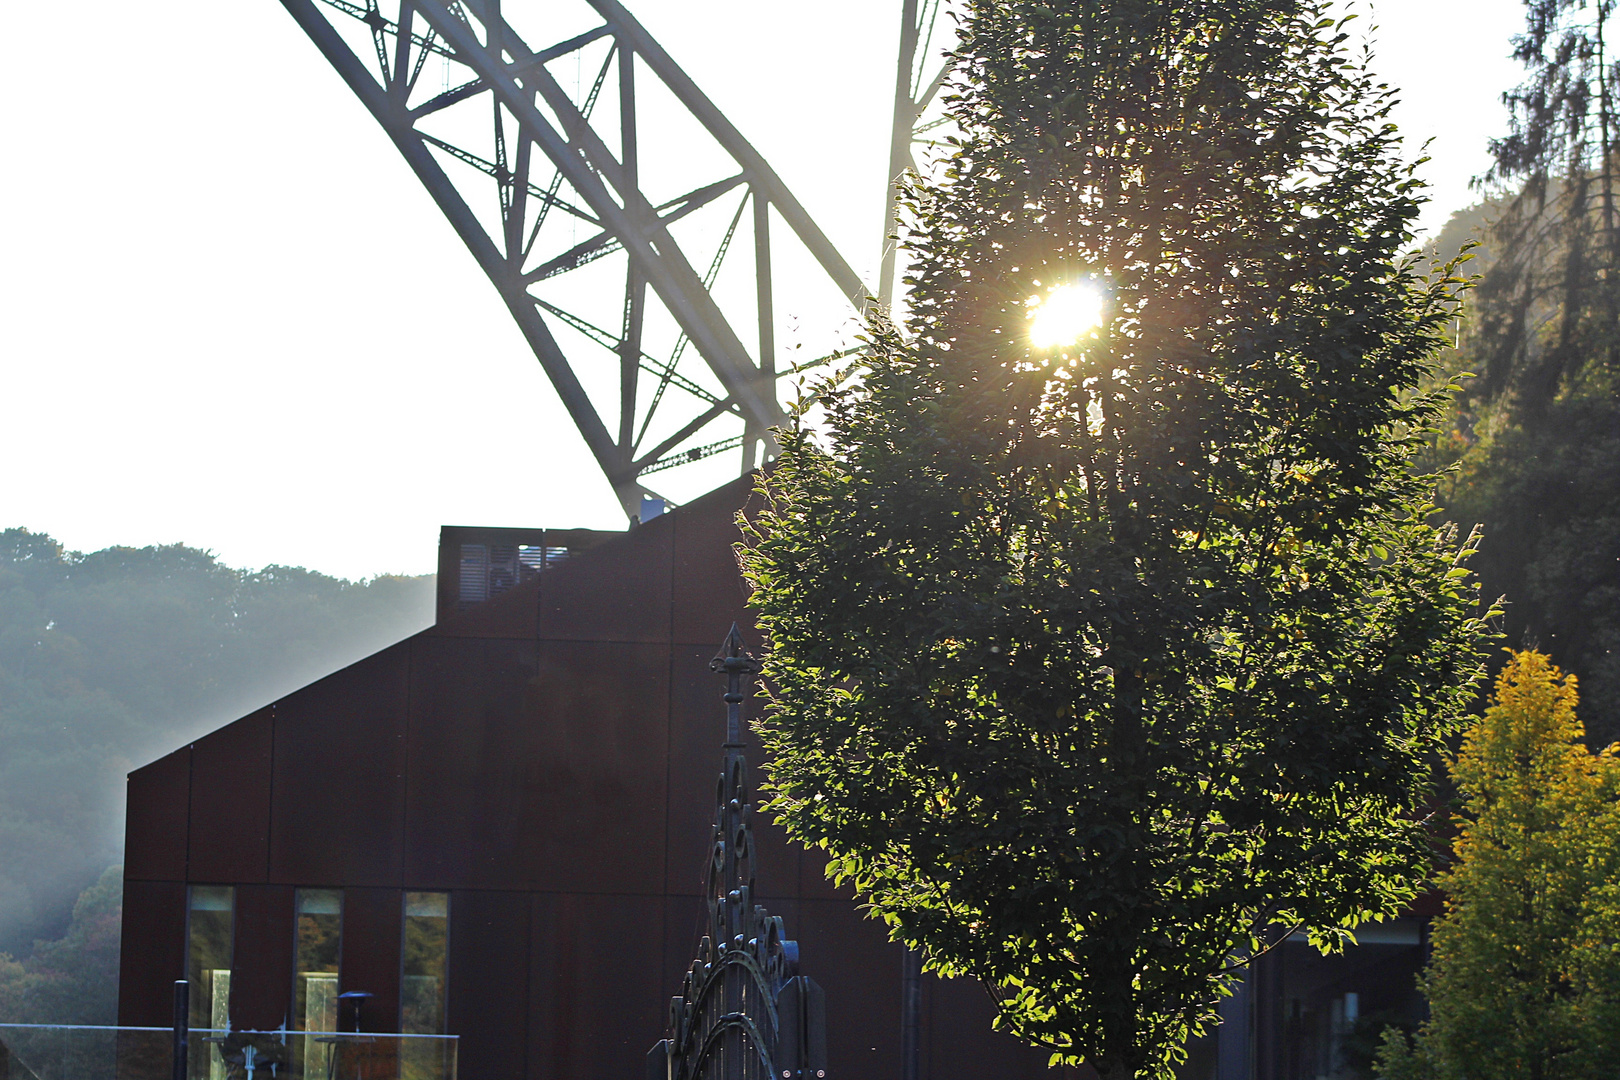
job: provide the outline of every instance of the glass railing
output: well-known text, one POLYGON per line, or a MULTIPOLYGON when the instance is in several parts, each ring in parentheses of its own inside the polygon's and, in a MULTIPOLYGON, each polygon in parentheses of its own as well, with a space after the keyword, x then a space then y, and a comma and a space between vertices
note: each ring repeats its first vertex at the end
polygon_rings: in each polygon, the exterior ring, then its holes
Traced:
MULTIPOLYGON (((345 1033, 257 1032, 190 1029, 186 1080, 456 1080, 457 1036, 345 1033)), ((7 1080, 172 1080, 173 1029, 99 1026, 0 1024, 0 1078, 7 1080)))

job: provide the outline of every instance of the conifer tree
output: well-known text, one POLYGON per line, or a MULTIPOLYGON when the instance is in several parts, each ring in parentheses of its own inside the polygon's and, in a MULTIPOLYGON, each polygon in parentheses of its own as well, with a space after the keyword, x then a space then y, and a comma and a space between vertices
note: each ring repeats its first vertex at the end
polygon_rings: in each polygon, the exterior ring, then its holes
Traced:
POLYGON ((1515 645, 1543 648, 1564 667, 1579 674, 1587 691, 1586 727, 1600 743, 1620 737, 1620 468, 1620 163, 1614 0, 1526 0, 1524 30, 1514 41, 1515 57, 1526 66, 1525 81, 1507 95, 1511 129, 1492 145, 1494 163, 1487 177, 1486 230, 1482 279, 1473 294, 1455 369, 1478 372, 1438 450, 1463 462, 1441 499, 1453 520, 1485 526, 1478 568, 1488 594, 1508 596, 1506 631, 1515 645))
POLYGON ((942 976, 977 976, 993 994, 1000 1026, 1113 1079, 1168 1076, 1190 1034, 1206 1030, 1242 964, 1295 930, 1332 949, 1355 924, 1399 912, 1428 873, 1430 763, 1473 695, 1484 628, 1464 562, 1473 544, 1428 526, 1430 481, 1413 476, 1408 461, 1440 399, 1417 390, 1454 311, 1456 280, 1402 260, 1421 195, 1387 118, 1392 95, 1345 54, 1345 32, 1312 0, 974 0, 965 7, 951 110, 960 132, 944 183, 915 185, 904 241, 913 260, 906 326, 871 323, 869 365, 859 385, 826 391, 827 438, 789 431, 743 554, 768 646, 771 809, 794 837, 827 850, 831 869, 942 976))
POLYGON ((1620 117, 1616 113, 1617 74, 1612 41, 1615 0, 1526 0, 1526 29, 1514 42, 1514 56, 1527 67, 1527 80, 1504 97, 1510 111, 1510 132, 1492 143, 1493 165, 1485 182, 1511 190, 1492 229, 1497 256, 1481 284, 1480 307, 1485 379, 1477 391, 1489 398, 1508 397, 1513 417, 1537 427, 1557 400, 1596 389, 1612 394, 1620 369, 1620 202, 1615 173, 1620 117))
POLYGON ((1439 881, 1447 896, 1446 912, 1434 927, 1432 959, 1423 983, 1432 1013, 1411 1047, 1398 1031, 1386 1035, 1379 1072, 1390 1080, 1593 1080, 1614 1076, 1620 1065, 1620 765, 1612 747, 1595 754, 1582 745, 1575 677, 1562 675, 1543 653, 1516 653, 1497 681, 1493 703, 1468 733, 1451 771, 1465 801, 1452 867, 1439 881))

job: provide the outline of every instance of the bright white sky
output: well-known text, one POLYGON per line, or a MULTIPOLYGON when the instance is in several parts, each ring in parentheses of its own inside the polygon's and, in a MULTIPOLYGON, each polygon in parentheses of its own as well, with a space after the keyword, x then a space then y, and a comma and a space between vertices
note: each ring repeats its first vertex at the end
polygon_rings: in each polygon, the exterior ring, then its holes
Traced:
MULTIPOLYGON (((275 0, 83 0, 66 19, 57 5, 20 5, 8 13, 14 47, 0 73, 9 154, 0 178, 0 461, 0 524, 49 532, 75 550, 179 541, 213 550, 232 565, 297 564, 348 577, 432 570, 439 524, 623 527, 617 506, 495 293, 380 130, 275 0)), ((631 9, 762 152, 867 281, 875 276, 899 0, 824 0, 816 4, 762 4, 755 0, 627 0, 631 9)), ((1375 10, 1379 69, 1405 92, 1400 122, 1416 143, 1432 137, 1430 228, 1469 201, 1468 179, 1486 166, 1485 141, 1502 130, 1501 91, 1519 80, 1508 46, 1521 21, 1521 0, 1383 0, 1375 10)), ((506 0, 509 10, 555 0, 506 0)))

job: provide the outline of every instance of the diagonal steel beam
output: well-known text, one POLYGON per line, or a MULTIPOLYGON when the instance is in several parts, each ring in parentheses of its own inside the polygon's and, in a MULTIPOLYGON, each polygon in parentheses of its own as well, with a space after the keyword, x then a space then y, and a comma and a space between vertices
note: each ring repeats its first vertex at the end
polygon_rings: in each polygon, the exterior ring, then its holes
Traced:
POLYGON ((637 477, 742 445, 745 469, 775 446, 772 431, 785 421, 776 386, 772 214, 809 254, 858 311, 873 302, 867 289, 765 161, 616 0, 583 0, 604 23, 544 48, 531 48, 503 18, 500 0, 281 0, 285 7, 390 137, 499 292, 622 505, 633 518, 647 492, 637 477), (642 193, 636 110, 638 69, 652 74, 734 163, 727 176, 656 206, 642 193), (710 291, 743 214, 752 203, 754 302, 756 340, 745 344, 710 291), (600 292, 557 291, 543 282, 617 252, 626 260, 618 332, 599 329, 607 321, 571 309, 601 302, 600 292), (699 276, 669 226, 741 185, 741 204, 704 275, 699 276), (617 361, 617 415, 585 391, 579 359, 564 354, 551 319, 577 331, 587 350, 607 349, 617 361), (604 39, 609 46, 599 74, 581 103, 564 90, 546 64, 604 39), (613 64, 618 64, 618 151, 611 149, 590 115, 613 64), (593 226, 585 242, 545 223, 556 207, 593 226), (642 338, 655 325, 655 336, 675 335, 674 353, 667 366, 648 357, 642 338), (676 371, 688 342, 722 389, 676 371), (430 55, 446 64, 445 91, 421 93, 419 78, 430 55), (743 434, 691 446, 708 425, 729 416, 741 421, 743 434), (481 124, 494 141, 468 140, 467 122, 488 94, 481 124), (479 172, 494 182, 492 206, 465 184, 479 172), (365 24, 348 36, 327 20, 332 10, 365 24), (656 377, 656 389, 644 395, 639 384, 644 372, 656 377), (542 160, 555 170, 549 182, 535 183, 542 160), (671 318, 645 322, 649 302, 671 318), (461 73, 451 89, 450 65, 461 73))
MULTIPOLYGON (((455 16, 441 0, 415 0, 418 10, 455 51, 458 59, 480 75, 519 124, 523 135, 538 144, 608 229, 618 234, 632 260, 748 419, 766 428, 780 427, 787 419, 772 385, 763 386, 745 348, 641 191, 624 182, 620 165, 544 66, 530 69, 521 86, 508 71, 509 65, 480 43, 470 26, 455 16), (536 92, 544 96, 550 108, 569 123, 571 140, 555 129, 534 103, 536 92), (617 201, 608 185, 616 181, 617 201)), ((504 51, 512 53, 516 65, 533 55, 490 6, 468 4, 485 8, 491 29, 497 29, 504 51)))
POLYGON ((625 456, 615 443, 566 358, 508 263, 416 132, 400 101, 392 99, 309 0, 280 0, 285 7, 387 133, 488 276, 492 279, 586 444, 624 506, 638 505, 643 493, 625 456))
POLYGON ((919 135, 943 122, 939 120, 919 126, 922 117, 950 76, 950 63, 942 60, 938 70, 925 88, 921 82, 931 59, 929 55, 943 0, 902 0, 899 52, 895 80, 884 221, 882 260, 879 272, 879 301, 885 309, 892 307, 897 287, 898 259, 899 185, 908 171, 918 171, 913 149, 919 135))
POLYGON ((637 53, 721 145, 747 170, 752 184, 776 210, 856 309, 864 314, 874 296, 758 151, 752 146, 633 16, 616 0, 589 0, 591 5, 637 53))

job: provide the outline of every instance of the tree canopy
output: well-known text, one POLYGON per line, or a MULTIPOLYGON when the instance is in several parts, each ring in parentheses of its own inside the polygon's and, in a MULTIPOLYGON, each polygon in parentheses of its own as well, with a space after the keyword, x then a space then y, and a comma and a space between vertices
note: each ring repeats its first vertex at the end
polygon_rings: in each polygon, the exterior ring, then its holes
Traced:
POLYGON ((904 240, 913 260, 906 325, 870 324, 867 372, 857 386, 823 388, 828 433, 788 432, 743 556, 768 644, 770 808, 795 838, 828 850, 831 867, 939 974, 983 979, 1004 1028, 1112 1077, 1168 1076, 1189 1034, 1206 1029, 1239 964, 1295 930, 1328 949, 1360 921, 1398 913, 1427 875, 1431 764, 1475 691, 1485 627, 1465 562, 1473 542, 1428 524, 1432 484, 1409 467, 1444 393, 1420 390, 1455 312, 1456 278, 1403 259, 1421 196, 1387 116, 1392 95, 1345 53, 1345 35, 1320 4, 1295 0, 1123 0, 1045 5, 977 0, 966 7, 949 108, 959 130, 944 182, 913 185, 904 240), (1046 315, 1076 298, 1099 324, 1051 336, 1046 315))

